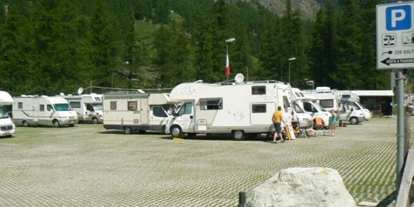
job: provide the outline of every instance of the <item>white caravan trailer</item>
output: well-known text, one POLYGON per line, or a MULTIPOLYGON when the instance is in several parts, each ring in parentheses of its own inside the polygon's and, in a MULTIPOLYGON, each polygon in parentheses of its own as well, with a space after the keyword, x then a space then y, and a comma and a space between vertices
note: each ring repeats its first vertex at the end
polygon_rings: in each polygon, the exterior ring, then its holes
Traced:
POLYGON ((68 126, 73 127, 78 121, 76 112, 72 110, 67 100, 60 96, 48 97, 50 96, 24 95, 18 97, 14 97, 13 109, 12 110, 14 124, 22 126, 37 125, 60 127, 58 126, 68 126))
POLYGON ((312 124, 314 121, 314 119, 318 117, 321 118, 324 122, 325 127, 328 128, 329 126, 329 118, 331 114, 325 110, 323 106, 320 105, 315 97, 309 94, 304 94, 300 89, 296 88, 292 88, 292 97, 294 104, 296 104, 300 106, 300 107, 304 109, 304 111, 312 117, 312 124))
POLYGON ((103 98, 102 100, 103 94, 98 94, 93 93, 89 94, 85 94, 72 96, 73 95, 67 95, 63 96, 69 103, 72 109, 77 113, 79 122, 88 122, 96 124, 99 123, 103 123, 103 98))
POLYGON ((15 126, 12 120, 9 116, 7 112, 3 107, 5 106, 12 105, 13 103, 13 99, 10 94, 4 91, 0 91, 0 136, 3 137, 11 137, 14 135, 15 131, 15 126))
POLYGON ((166 93, 147 93, 125 92, 115 92, 111 93, 107 93, 103 95, 103 107, 104 117, 103 125, 105 129, 118 129, 123 130, 126 134, 130 134, 134 132, 144 133, 148 130, 165 133, 165 126, 167 122, 171 117, 169 110, 173 110, 174 105, 166 93))
POLYGON ((167 126, 167 133, 171 133, 172 137, 183 137, 185 133, 189 136, 194 136, 198 134, 232 134, 235 139, 239 140, 248 137, 252 138, 259 134, 264 133, 269 134, 273 132, 274 128, 271 120, 272 114, 276 111, 278 106, 281 106, 284 111, 284 115, 285 121, 290 121, 291 114, 290 95, 290 85, 276 81, 265 81, 243 82, 243 74, 238 74, 235 79, 235 83, 225 85, 220 83, 207 84, 200 81, 180 84, 174 87, 170 93, 170 98, 174 100, 182 100, 183 104, 179 111, 167 126))

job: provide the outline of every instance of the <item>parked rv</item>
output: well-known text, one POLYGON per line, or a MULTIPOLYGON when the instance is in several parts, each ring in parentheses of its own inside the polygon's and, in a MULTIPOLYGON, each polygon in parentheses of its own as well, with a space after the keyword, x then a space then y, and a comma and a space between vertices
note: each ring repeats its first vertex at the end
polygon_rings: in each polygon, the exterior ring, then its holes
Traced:
POLYGON ((114 129, 123 130, 126 134, 130 134, 136 132, 144 133, 149 130, 165 133, 165 126, 168 120, 172 117, 171 112, 175 106, 166 93, 147 93, 125 92, 115 92, 103 94, 103 127, 106 129, 114 129))
POLYGON ((0 91, 0 136, 3 137, 11 137, 14 135, 15 131, 15 125, 9 115, 5 108, 7 106, 11 106, 13 103, 13 99, 10 94, 4 91, 0 91))
POLYGON ((356 94, 349 91, 339 91, 339 92, 341 95, 341 101, 344 102, 351 102, 355 104, 353 106, 356 108, 354 109, 361 110, 364 115, 364 120, 370 120, 372 116, 372 113, 362 105, 359 101, 359 96, 356 94))
POLYGON ((315 97, 306 93, 305 95, 300 89, 296 88, 292 88, 292 98, 294 103, 300 106, 300 108, 304 109, 304 111, 312 117, 312 123, 314 122, 315 118, 322 118, 325 128, 329 128, 329 121, 330 113, 324 109, 324 107, 320 105, 315 97))
POLYGON ((96 124, 99 123, 103 123, 103 103, 102 94, 98 94, 92 93, 91 94, 71 95, 65 95, 63 96, 69 103, 72 109, 77 113, 79 123, 80 122, 87 122, 96 124))
POLYGON ((278 106, 282 106, 284 113, 285 121, 290 121, 291 114, 290 89, 290 85, 277 81, 259 81, 243 82, 243 74, 237 74, 234 83, 204 83, 201 81, 180 84, 174 87, 170 93, 170 98, 176 100, 183 100, 183 105, 175 116, 168 124, 166 129, 173 137, 194 136, 198 134, 231 134, 237 140, 243 139, 247 137, 252 138, 259 134, 264 133, 269 134, 273 132, 274 128, 271 119, 272 115, 276 110, 278 106))
POLYGON ((330 87, 318 87, 313 91, 307 91, 306 95, 312 96, 316 99, 319 104, 327 111, 333 110, 338 112, 339 120, 341 126, 343 122, 348 122, 351 124, 357 124, 361 123, 365 120, 364 113, 355 106, 350 107, 349 102, 344 102, 342 99, 342 95, 339 91, 335 90, 331 90, 330 87))
POLYGON ((18 97, 14 97, 13 107, 12 111, 14 123, 19 126, 34 126, 38 125, 59 127, 60 126, 68 126, 73 127, 78 121, 76 112, 72 110, 67 100, 60 96, 56 96, 52 97, 48 96, 26 95, 23 95, 18 97))

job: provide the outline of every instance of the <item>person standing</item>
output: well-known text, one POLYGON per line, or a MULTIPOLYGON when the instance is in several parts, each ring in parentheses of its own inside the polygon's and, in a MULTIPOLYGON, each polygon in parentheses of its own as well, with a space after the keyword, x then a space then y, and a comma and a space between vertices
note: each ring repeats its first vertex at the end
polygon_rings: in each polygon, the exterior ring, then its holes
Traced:
POLYGON ((335 136, 336 126, 337 118, 336 114, 334 110, 329 111, 331 112, 331 115, 329 119, 329 126, 331 130, 331 135, 334 136, 335 136))
POLYGON ((282 122, 286 125, 285 121, 283 119, 283 114, 281 106, 278 106, 277 111, 273 113, 272 117, 272 121, 275 129, 274 137, 273 138, 273 142, 276 142, 277 137, 279 136, 281 139, 281 143, 283 143, 285 141, 282 136, 281 131, 281 124, 282 122))

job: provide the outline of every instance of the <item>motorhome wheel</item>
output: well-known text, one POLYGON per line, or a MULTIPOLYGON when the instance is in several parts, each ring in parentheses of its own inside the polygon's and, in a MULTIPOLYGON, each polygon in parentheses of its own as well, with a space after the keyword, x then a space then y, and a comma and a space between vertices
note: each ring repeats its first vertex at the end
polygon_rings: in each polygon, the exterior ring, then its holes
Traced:
POLYGON ((172 138, 177 137, 181 137, 183 136, 182 129, 178 126, 172 126, 170 131, 172 136, 174 137, 172 138))
POLYGON ((28 127, 29 125, 27 121, 23 121, 22 124, 24 127, 28 127))
POLYGON ((237 130, 233 132, 233 136, 235 140, 240 140, 244 139, 244 132, 241 130, 237 130))
POLYGON ((53 123, 53 127, 59 127, 59 125, 60 125, 58 120, 53 120, 52 125, 53 123))
POLYGON ((92 123, 94 124, 98 124, 98 119, 95 117, 92 118, 92 123))
POLYGON ((355 117, 351 117, 350 119, 350 123, 354 125, 357 124, 358 124, 358 119, 355 117))
POLYGON ((129 127, 125 127, 124 129, 124 133, 127 134, 131 134, 132 133, 132 129, 129 127))

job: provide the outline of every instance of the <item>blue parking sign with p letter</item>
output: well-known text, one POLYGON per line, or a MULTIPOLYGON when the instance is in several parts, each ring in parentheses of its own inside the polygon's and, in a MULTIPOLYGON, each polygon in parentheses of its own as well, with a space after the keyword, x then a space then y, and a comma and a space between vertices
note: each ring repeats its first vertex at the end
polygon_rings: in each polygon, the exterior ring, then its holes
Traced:
POLYGON ((386 29, 389 31, 402 30, 406 30, 411 28, 412 24, 411 10, 411 6, 409 5, 402 5, 400 6, 391 6, 387 8, 386 9, 386 29))

